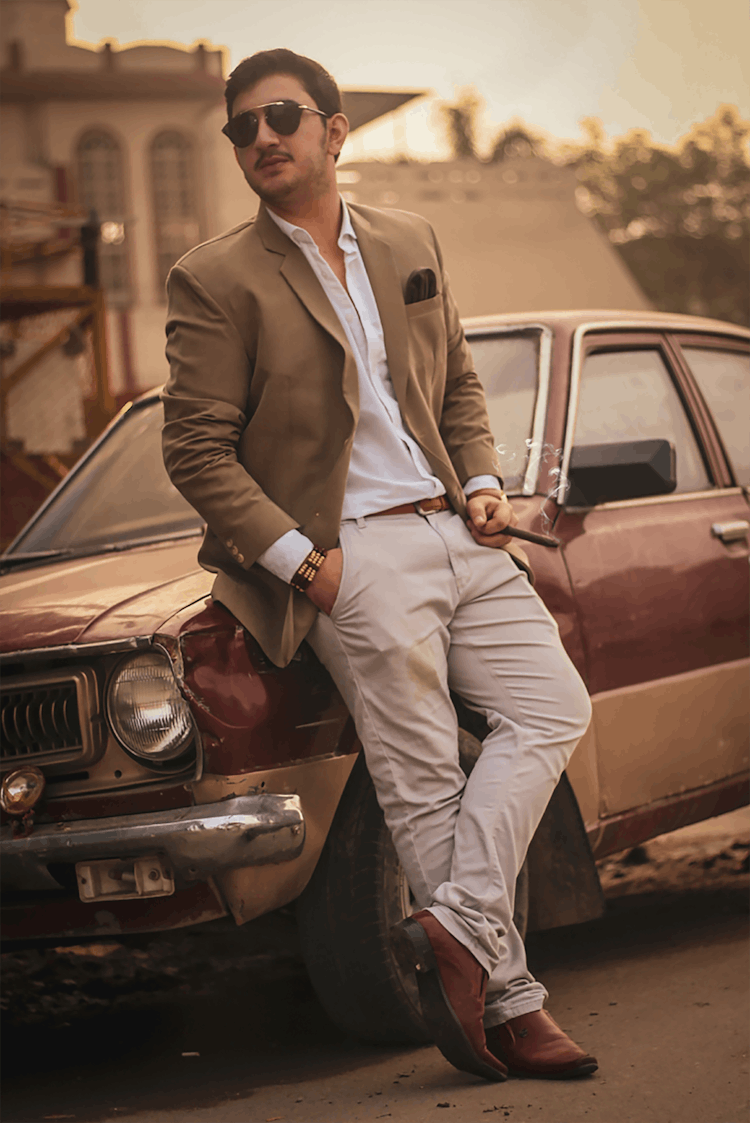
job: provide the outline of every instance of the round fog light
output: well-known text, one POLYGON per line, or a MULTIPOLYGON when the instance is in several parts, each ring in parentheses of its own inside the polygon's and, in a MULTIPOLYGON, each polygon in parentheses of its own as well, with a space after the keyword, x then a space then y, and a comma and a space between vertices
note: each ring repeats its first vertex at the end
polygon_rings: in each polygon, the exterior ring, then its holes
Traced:
POLYGON ((22 816, 32 810, 41 797, 45 786, 45 778, 40 769, 30 766, 15 769, 5 775, 0 786, 0 805, 7 814, 22 816))

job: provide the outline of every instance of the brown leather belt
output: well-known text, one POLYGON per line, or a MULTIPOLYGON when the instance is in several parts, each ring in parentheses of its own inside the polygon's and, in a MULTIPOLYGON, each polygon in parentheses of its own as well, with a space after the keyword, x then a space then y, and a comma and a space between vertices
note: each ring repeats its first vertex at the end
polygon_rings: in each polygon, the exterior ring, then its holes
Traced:
POLYGON ((442 495, 437 497, 411 503, 405 503, 386 510, 373 513, 366 517, 371 517, 387 515, 394 515, 408 513, 416 513, 422 515, 431 514, 446 510, 453 509, 446 495, 442 495))

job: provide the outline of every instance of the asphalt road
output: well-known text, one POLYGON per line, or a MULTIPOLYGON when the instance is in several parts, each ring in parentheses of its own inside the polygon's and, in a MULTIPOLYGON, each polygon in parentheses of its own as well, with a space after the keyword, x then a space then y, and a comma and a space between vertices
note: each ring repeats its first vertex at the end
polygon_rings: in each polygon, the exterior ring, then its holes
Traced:
POLYGON ((299 960, 292 917, 280 913, 242 929, 211 926, 126 948, 113 942, 86 948, 4 955, 3 1123, 119 1120, 123 1123, 338 1123, 382 1119, 398 1123, 508 1121, 512 1123, 746 1123, 748 1116, 748 855, 750 848, 750 813, 747 809, 648 843, 645 852, 619 856, 602 866, 609 913, 594 923, 529 937, 531 967, 552 992, 549 1007, 566 1030, 600 1059, 597 1075, 574 1083, 515 1080, 492 1086, 452 1070, 435 1049, 378 1050, 345 1038, 321 1011, 299 960))

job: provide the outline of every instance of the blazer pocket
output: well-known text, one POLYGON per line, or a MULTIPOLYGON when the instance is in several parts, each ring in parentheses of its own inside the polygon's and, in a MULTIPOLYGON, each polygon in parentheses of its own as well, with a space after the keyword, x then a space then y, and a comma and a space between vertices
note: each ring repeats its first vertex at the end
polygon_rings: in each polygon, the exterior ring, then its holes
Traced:
POLYGON ((437 293, 436 295, 428 299, 404 305, 407 317, 410 320, 417 318, 422 315, 439 310, 442 311, 442 293, 437 293))

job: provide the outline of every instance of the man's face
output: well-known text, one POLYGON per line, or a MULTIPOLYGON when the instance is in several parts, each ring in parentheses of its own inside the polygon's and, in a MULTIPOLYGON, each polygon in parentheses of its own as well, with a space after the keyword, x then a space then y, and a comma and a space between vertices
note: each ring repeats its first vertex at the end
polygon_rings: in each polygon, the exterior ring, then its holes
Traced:
MULTIPOLYGON (((249 186, 268 204, 282 206, 317 198, 326 193, 335 183, 332 155, 340 149, 343 138, 339 137, 340 128, 332 127, 339 121, 346 121, 338 114, 329 122, 315 113, 303 112, 298 130, 290 136, 279 136, 267 125, 263 111, 258 113, 259 122, 258 135, 251 146, 235 150, 235 156, 249 186)), ((298 79, 290 75, 279 74, 267 77, 238 95, 232 106, 232 116, 264 104, 288 99, 317 109, 315 102, 298 79)))

